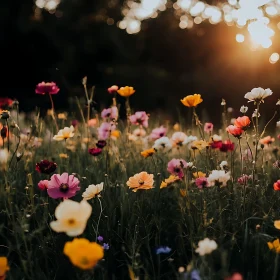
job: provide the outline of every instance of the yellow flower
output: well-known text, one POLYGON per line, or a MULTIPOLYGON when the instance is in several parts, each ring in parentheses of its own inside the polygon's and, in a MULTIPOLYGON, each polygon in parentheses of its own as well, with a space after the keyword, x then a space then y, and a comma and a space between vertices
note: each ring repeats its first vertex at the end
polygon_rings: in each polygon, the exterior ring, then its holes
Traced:
POLYGON ((156 152, 154 148, 150 148, 152 149, 145 150, 141 152, 141 155, 145 158, 152 156, 155 152, 156 152))
POLYGON ((58 115, 58 119, 66 120, 67 118, 67 114, 65 113, 59 113, 58 115))
POLYGON ((65 158, 64 159, 68 158, 68 155, 63 153, 59 154, 60 159, 61 158, 65 158))
POLYGON ((163 181, 162 182, 160 186, 160 189, 164 188, 173 183, 181 179, 177 176, 171 175, 168 177, 168 178, 163 181))
POLYGON ((74 127, 72 125, 69 127, 64 127, 64 129, 59 130, 58 134, 53 137, 53 140, 60 141, 68 139, 68 138, 72 138, 74 135, 74 127))
POLYGON ((180 193, 182 197, 186 197, 187 192, 185 191, 187 190, 181 189, 180 188, 180 193))
POLYGON ((195 94, 193 95, 189 95, 187 96, 183 99, 180 101, 187 107, 195 107, 203 101, 203 99, 202 99, 200 94, 195 94))
POLYGON ((90 269, 91 269, 96 265, 98 261, 102 259, 104 255, 104 248, 95 242, 91 242, 88 240, 84 238, 74 238, 74 240, 70 242, 66 242, 63 253, 68 256, 73 265, 85 270, 90 269))
POLYGON ((276 253, 280 253, 280 246, 279 239, 277 239, 272 242, 267 242, 267 244, 270 250, 272 250, 276 252, 276 253))
POLYGON ((209 143, 203 140, 196 140, 191 143, 191 147, 192 149, 196 149, 201 150, 209 146, 209 143))
POLYGON ((144 190, 152 189, 153 187, 154 182, 153 178, 154 176, 153 174, 149 174, 146 172, 142 172, 137 174, 136 174, 132 177, 130 177, 128 181, 126 183, 133 192, 137 192, 136 191, 141 189, 144 190))
POLYGON ((275 220, 274 222, 274 226, 275 228, 280 230, 280 220, 275 220))
POLYGON ((200 171, 196 172, 193 173, 194 178, 197 178, 206 177, 206 173, 204 173, 200 171))
POLYGON ((6 257, 0 257, 0 279, 5 279, 6 272, 9 271, 8 261, 6 257))
POLYGON ((124 97, 128 97, 135 93, 135 91, 133 87, 125 86, 126 87, 122 87, 116 92, 120 93, 118 94, 124 97))
POLYGON ((120 136, 120 131, 119 130, 115 130, 111 132, 111 138, 114 140, 118 139, 120 136))
POLYGON ((84 229, 86 228, 87 222, 91 214, 92 208, 90 204, 86 200, 82 200, 80 203, 69 199, 66 199, 57 206, 55 210, 55 216, 58 220, 50 222, 50 227, 57 232, 65 232, 69 236, 77 236, 83 233, 84 229))

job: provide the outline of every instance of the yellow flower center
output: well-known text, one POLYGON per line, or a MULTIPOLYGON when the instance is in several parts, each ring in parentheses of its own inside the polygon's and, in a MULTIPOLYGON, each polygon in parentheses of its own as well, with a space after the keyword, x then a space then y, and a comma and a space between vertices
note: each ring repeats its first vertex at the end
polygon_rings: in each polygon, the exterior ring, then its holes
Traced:
POLYGON ((137 182, 141 185, 145 184, 143 183, 145 182, 141 179, 137 182))
POLYGON ((74 225, 75 223, 75 219, 72 219, 72 218, 68 220, 68 224, 70 225, 74 225))

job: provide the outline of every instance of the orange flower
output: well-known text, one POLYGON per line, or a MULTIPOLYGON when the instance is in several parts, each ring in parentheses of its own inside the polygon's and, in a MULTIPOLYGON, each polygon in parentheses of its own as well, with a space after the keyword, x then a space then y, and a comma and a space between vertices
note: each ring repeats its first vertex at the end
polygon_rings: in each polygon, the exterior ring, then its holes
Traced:
POLYGON ((115 130, 111 132, 111 137, 113 140, 117 140, 120 136, 120 131, 119 130, 115 130))
POLYGON ((180 189, 180 193, 182 197, 186 197, 187 191, 183 189, 180 189))
POLYGON ((274 186, 274 190, 279 191, 280 189, 280 180, 278 180, 278 181, 274 183, 273 188, 274 186))
POLYGON ((200 94, 196 94, 192 95, 189 95, 187 96, 183 99, 181 99, 182 104, 186 106, 187 107, 195 107, 202 102, 203 102, 203 99, 202 99, 200 94))
POLYGON ((200 171, 196 172, 193 173, 194 178, 197 178, 206 177, 206 173, 204 173, 200 171))
POLYGON ((249 118, 250 117, 244 116, 243 117, 239 117, 235 120, 234 125, 235 126, 243 130, 246 130, 250 124, 251 122, 249 118))
POLYGON ((140 189, 152 189, 153 187, 154 180, 153 179, 154 175, 153 174, 149 174, 146 172, 142 172, 137 174, 136 174, 132 177, 130 177, 126 184, 127 184, 127 186, 135 192, 140 189))
POLYGON ((156 152, 154 148, 150 148, 152 149, 145 150, 141 152, 141 155, 145 158, 152 156, 155 152, 156 152))
POLYGON ((173 183, 181 179, 179 177, 174 175, 170 175, 168 178, 163 181, 162 182, 160 186, 160 189, 164 188, 173 183))
POLYGON ((261 139, 260 138, 260 143, 263 144, 267 144, 268 145, 275 141, 275 138, 270 137, 272 136, 269 136, 265 137, 261 139))
POLYGON ((135 91, 133 87, 125 86, 126 87, 122 87, 116 92, 120 93, 118 94, 124 97, 128 97, 135 93, 135 91))
POLYGON ((237 138, 240 138, 243 132, 244 131, 240 128, 233 125, 229 125, 226 129, 227 132, 237 138))
POLYGON ((10 269, 8 265, 8 261, 6 257, 0 257, 0 279, 5 279, 6 273, 10 269))
POLYGON ((280 253, 280 246, 279 239, 277 239, 272 242, 267 242, 267 244, 270 250, 272 250, 276 252, 276 253, 280 253))
POLYGON ((275 228, 280 230, 280 220, 275 220, 274 222, 274 226, 275 228))

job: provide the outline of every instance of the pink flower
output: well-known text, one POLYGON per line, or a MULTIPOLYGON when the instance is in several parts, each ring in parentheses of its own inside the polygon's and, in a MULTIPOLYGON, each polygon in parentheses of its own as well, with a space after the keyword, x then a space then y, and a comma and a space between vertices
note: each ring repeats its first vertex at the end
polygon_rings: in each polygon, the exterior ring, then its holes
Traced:
POLYGON ((168 162, 168 164, 167 171, 172 174, 178 176, 179 178, 183 178, 184 177, 184 173, 183 169, 186 169, 188 166, 187 162, 185 160, 181 159, 172 159, 172 160, 168 162))
POLYGON ((111 86, 111 87, 107 89, 109 94, 116 93, 119 88, 117 85, 115 85, 111 86))
POLYGON ((234 149, 234 143, 229 140, 225 140, 221 145, 221 147, 219 148, 221 152, 226 152, 235 150, 234 149))
POLYGON ((207 178, 205 177, 200 177, 196 179, 195 182, 196 186, 200 189, 202 189, 206 187, 208 187, 209 184, 207 178))
POLYGON ((47 180, 41 180, 38 184, 39 189, 44 190, 48 189, 48 185, 49 181, 47 180))
POLYGON ((40 83, 36 86, 35 92, 38 94, 43 94, 41 95, 48 94, 57 94, 59 91, 60 90, 56 84, 57 83, 51 82, 46 82, 48 83, 42 82, 40 83))
POLYGON ((106 109, 104 109, 101 113, 101 117, 104 119, 117 120, 118 116, 118 110, 116 106, 113 106, 113 107, 106 109))
POLYGON ((53 175, 48 183, 48 187, 47 191, 49 196, 55 199, 62 198, 66 199, 75 196, 76 192, 80 189, 79 185, 80 181, 73 175, 69 175, 68 173, 63 173, 62 175, 56 174, 53 175))
POLYGON ((155 141, 156 140, 162 137, 166 136, 167 128, 166 128, 162 126, 159 127, 154 129, 153 129, 150 135, 151 140, 155 141))
POLYGON ((92 148, 88 149, 89 154, 94 155, 92 156, 97 156, 102 153, 102 148, 92 148))
POLYGON ((105 140, 109 138, 111 131, 113 131, 117 128, 116 127, 113 123, 103 122, 99 128, 98 129, 98 139, 101 140, 105 140))
POLYGON ((237 180, 240 185, 247 185, 248 181, 253 178, 252 177, 251 175, 243 174, 242 176, 237 179, 239 180, 237 180))
POLYGON ((79 122, 78 120, 73 120, 72 119, 71 124, 74 128, 78 126, 79 122))
POLYGON ((91 127, 95 127, 97 124, 97 119, 95 118, 93 119, 88 120, 88 126, 91 127))
POLYGON ((204 128, 204 132, 209 133, 211 133, 213 130, 213 124, 211 123, 205 123, 204 128))
POLYGON ((139 111, 137 112, 133 115, 130 116, 130 122, 133 124, 137 125, 141 125, 145 127, 148 127, 148 120, 149 118, 147 114, 145 114, 147 113, 143 111, 139 111))

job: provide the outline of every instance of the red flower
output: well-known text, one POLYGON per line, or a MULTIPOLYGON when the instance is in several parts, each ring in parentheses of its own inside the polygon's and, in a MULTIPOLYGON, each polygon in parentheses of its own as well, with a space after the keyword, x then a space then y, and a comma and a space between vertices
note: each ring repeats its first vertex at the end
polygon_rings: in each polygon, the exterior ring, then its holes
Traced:
POLYGON ((89 149, 88 150, 89 154, 94 155, 92 156, 97 156, 102 153, 102 149, 100 148, 91 148, 89 149))
POLYGON ((57 94, 59 91, 60 90, 56 84, 57 83, 51 82, 46 82, 48 83, 42 82, 40 83, 36 86, 35 92, 38 94, 43 94, 41 95, 48 94, 57 94))
POLYGON ((111 86, 111 87, 107 89, 109 94, 116 93, 119 88, 117 85, 115 85, 111 86))
POLYGON ((237 138, 240 138, 241 135, 244 131, 240 128, 234 125, 229 125, 226 129, 227 132, 237 138))
POLYGON ((235 120, 234 125, 235 126, 243 130, 246 130, 250 124, 251 122, 249 118, 250 117, 244 116, 243 117, 239 117, 235 120))
POLYGON ((229 140, 227 140, 223 142, 220 148, 220 151, 223 152, 233 151, 234 149, 234 143, 229 140))
POLYGON ((36 164, 36 168, 35 168, 39 173, 50 174, 56 170, 57 166, 57 164, 53 162, 51 162, 47 160, 42 160, 41 162, 37 163, 36 164))
POLYGON ((106 142, 105 140, 99 140, 96 144, 97 147, 102 149, 103 148, 105 147, 107 143, 106 142))
POLYGON ((274 190, 279 191, 280 189, 280 180, 278 180, 278 181, 274 183, 273 188, 274 186, 274 190))
POLYGON ((14 103, 14 101, 12 99, 8 98, 0 98, 0 108, 5 107, 11 107, 14 103))
POLYGON ((221 148, 223 143, 221 142, 223 141, 213 141, 211 144, 211 148, 216 149, 220 149, 221 148))

